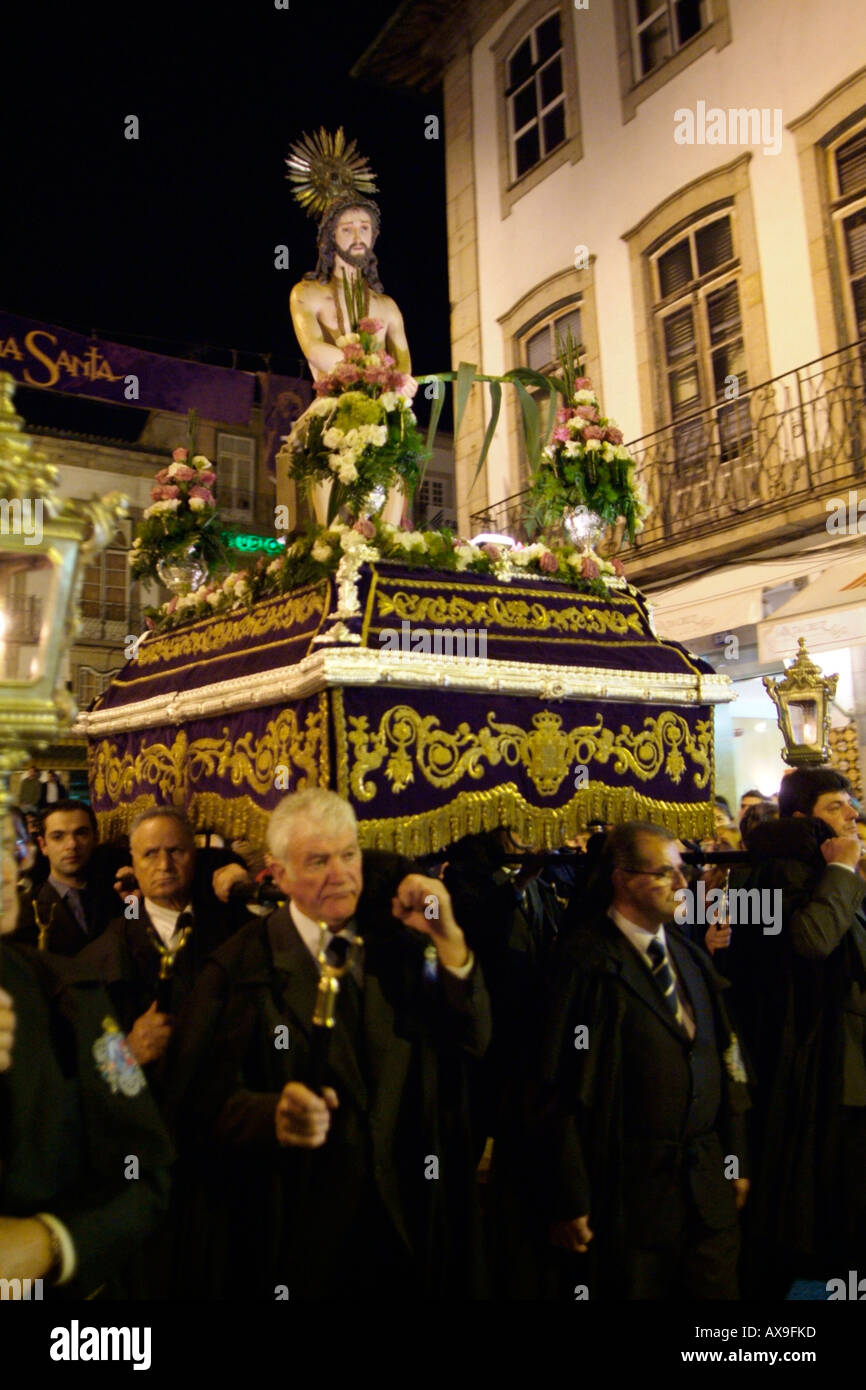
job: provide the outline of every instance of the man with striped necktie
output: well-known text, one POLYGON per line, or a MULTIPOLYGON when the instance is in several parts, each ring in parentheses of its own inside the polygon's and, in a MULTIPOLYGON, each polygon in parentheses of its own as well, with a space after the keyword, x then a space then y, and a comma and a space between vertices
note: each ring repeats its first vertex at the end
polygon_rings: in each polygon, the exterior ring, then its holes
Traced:
POLYGON ((547 1089, 546 1152, 551 1165, 550 1235, 554 1245, 573 1256, 564 1265, 569 1285, 586 1284, 588 1298, 737 1298, 738 1211, 747 1194, 743 1114, 748 1105, 743 1064, 720 997, 722 985, 707 956, 673 925, 677 891, 686 886, 676 842, 667 830, 645 821, 616 827, 608 836, 603 854, 613 899, 606 913, 565 938, 554 990, 545 1054, 544 1077, 547 1089))

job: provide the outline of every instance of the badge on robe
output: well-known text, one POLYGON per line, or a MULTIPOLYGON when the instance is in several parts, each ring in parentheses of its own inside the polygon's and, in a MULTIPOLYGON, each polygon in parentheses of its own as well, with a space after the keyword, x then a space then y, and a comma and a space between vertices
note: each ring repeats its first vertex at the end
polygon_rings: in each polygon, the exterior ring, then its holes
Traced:
POLYGON ((92 1051, 98 1070, 114 1094, 120 1093, 132 1099, 144 1089, 146 1082, 144 1074, 133 1055, 126 1037, 113 1018, 107 1017, 102 1020, 103 1034, 93 1045, 92 1051))
POLYGON ((736 1034, 732 1033, 730 1043, 723 1057, 724 1063, 729 1076, 733 1081, 745 1084, 748 1080, 742 1055, 736 1034))

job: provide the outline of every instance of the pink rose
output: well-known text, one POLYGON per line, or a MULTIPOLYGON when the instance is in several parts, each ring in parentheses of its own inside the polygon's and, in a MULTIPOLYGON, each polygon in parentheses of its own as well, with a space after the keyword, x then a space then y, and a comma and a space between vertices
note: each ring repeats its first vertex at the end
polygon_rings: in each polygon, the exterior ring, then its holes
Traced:
POLYGON ((155 626, 154 620, 148 616, 145 620, 145 625, 148 629, 152 631, 155 626))
POLYGON ((622 562, 619 558, 615 557, 610 561, 616 574, 621 577, 625 577, 625 570, 622 562))
POLYGON ((167 608, 167 613, 171 614, 174 612, 178 602, 178 596, 179 595, 175 594, 168 603, 167 608))
POLYGON ((556 412, 555 420, 558 424, 562 424, 568 421, 573 416, 574 412, 569 407, 561 407, 556 412))
POLYGON ((185 462, 188 457, 188 450, 185 448, 178 448, 172 451, 172 458, 174 462, 185 462))
POLYGON ((198 483, 205 487, 211 487, 215 481, 216 475, 214 471, 210 470, 203 470, 198 475, 198 483))
POLYGON ((592 388, 590 379, 583 377, 574 379, 574 391, 585 390, 591 390, 592 388))
POLYGON ((501 557, 501 550, 499 546, 491 543, 486 543, 481 546, 481 548, 489 560, 493 563, 497 562, 501 557))
POLYGON ((381 354, 382 365, 389 368, 394 366, 396 360, 388 353, 381 354))
POLYGON ((622 431, 614 427, 607 427, 604 431, 604 439, 614 445, 622 445, 623 441, 623 435, 622 431))
POLYGON ((158 484, 166 484, 169 480, 168 468, 163 468, 156 473, 155 478, 155 482, 158 484))
POLYGON ((162 485, 151 489, 151 498, 153 502, 172 499, 179 496, 180 490, 177 486, 171 485, 162 485))
POLYGON ((375 535, 375 527, 372 521, 367 518, 360 518, 352 528, 366 539, 373 539, 375 535))
POLYGON ((189 494, 190 498, 201 498, 206 504, 211 505, 214 503, 214 497, 211 491, 206 487, 197 485, 190 489, 189 494))
POLYGON ((350 343, 343 346, 342 350, 345 361, 356 361, 364 356, 363 349, 359 343, 350 343))
POLYGON ((174 463, 169 470, 169 474, 172 479, 178 482, 188 482, 198 477, 195 469, 183 463, 174 463))
POLYGON ((365 317, 359 321, 358 328, 358 332, 375 335, 383 331, 384 325, 382 321, 371 317, 365 317))
POLYGON ((332 374, 332 379, 340 384, 347 385, 355 383, 362 379, 361 374, 356 366, 350 362, 343 361, 336 366, 332 374))
POLYGON ((583 436, 585 440, 592 439, 602 440, 604 437, 604 433, 603 429, 596 425, 586 424, 583 430, 583 436))
POLYGON ((586 579, 594 579, 599 577, 600 573, 600 569, 597 562, 586 556, 582 559, 581 568, 582 576, 586 579))
POLYGON ((546 573, 552 573, 556 571, 558 567, 558 563, 556 558, 552 552, 546 551, 539 558, 538 563, 541 570, 546 573))
POLYGON ((567 442, 571 437, 568 427, 564 425, 561 425, 554 429, 552 436, 553 440, 560 442, 567 442))
POLYGON ((577 406, 574 412, 575 416, 590 422, 594 422, 598 420, 598 413, 595 407, 585 405, 577 406))

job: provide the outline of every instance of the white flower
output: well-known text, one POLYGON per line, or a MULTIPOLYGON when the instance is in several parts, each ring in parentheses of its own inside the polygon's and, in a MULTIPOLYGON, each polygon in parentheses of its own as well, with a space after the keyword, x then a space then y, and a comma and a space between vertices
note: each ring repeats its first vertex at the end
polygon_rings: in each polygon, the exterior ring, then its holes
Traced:
POLYGON ((632 457, 628 449, 623 445, 619 445, 614 447, 614 455, 617 460, 628 462, 632 462, 632 457))
POLYGON ((377 447, 382 447, 386 443, 388 433, 386 425, 374 425, 370 427, 371 435, 370 442, 377 447))
POLYGON ((353 343, 360 343, 360 334, 353 332, 339 336, 335 341, 337 346, 341 348, 353 343))
POLYGON ((338 477, 340 482, 347 485, 357 480, 358 476, 358 471, 354 464, 351 460, 344 459, 341 463, 338 472, 338 477))
POLYGON ((212 593, 207 596, 206 601, 208 604, 215 608, 222 602, 223 596, 221 592, 217 591, 212 593))
MULTIPOLYGON (((344 439, 343 432, 335 427, 330 427, 322 433, 322 442, 324 447, 331 450, 339 448, 344 439)), ((348 442, 348 435, 346 439, 348 442)))
POLYGON ((189 465, 200 471, 211 468, 210 462, 204 455, 196 455, 191 460, 191 464, 189 465))
POLYGON ((335 408, 338 403, 338 397, 320 397, 313 401, 307 409, 299 419, 303 419, 306 416, 312 416, 325 415, 329 413, 335 408))
POLYGON ((379 398, 381 404, 386 412, 390 412, 398 408, 400 404, 406 399, 400 396, 399 393, 392 391, 386 391, 379 398))
POLYGON ((331 547, 318 540, 313 546, 311 552, 312 558, 320 563, 325 563, 331 559, 333 553, 331 547))
POLYGON ((455 554, 458 560, 458 570, 462 570, 468 567, 469 564, 481 557, 480 548, 468 543, 463 543, 455 546, 455 554))
POLYGON ((341 547, 344 552, 348 552, 356 550, 362 547, 366 544, 365 538, 361 533, 349 528, 341 535, 340 540, 341 547))
POLYGON ((598 402, 594 392, 585 388, 576 392, 574 396, 574 401, 576 405, 589 405, 598 408, 598 402))
POLYGON ((583 447, 583 441, 570 440, 564 444, 563 449, 564 454, 568 457, 574 457, 580 454, 583 447))
POLYGON ((602 447, 602 441, 597 439, 591 439, 586 441, 584 446, 587 451, 599 451, 602 447))
POLYGON ((152 516, 164 513, 177 511, 180 505, 180 499, 167 499, 154 503, 144 511, 143 518, 147 519, 152 516))
POLYGON ((141 547, 142 543, 141 537, 136 536, 132 543, 132 549, 138 549, 141 547))
POLYGON ((197 497, 190 497, 188 500, 190 509, 193 511, 199 511, 205 508, 206 504, 205 499, 197 497))
POLYGON ((271 574, 277 574, 281 569, 283 565, 283 557, 281 556, 271 561, 266 567, 266 573, 271 574))

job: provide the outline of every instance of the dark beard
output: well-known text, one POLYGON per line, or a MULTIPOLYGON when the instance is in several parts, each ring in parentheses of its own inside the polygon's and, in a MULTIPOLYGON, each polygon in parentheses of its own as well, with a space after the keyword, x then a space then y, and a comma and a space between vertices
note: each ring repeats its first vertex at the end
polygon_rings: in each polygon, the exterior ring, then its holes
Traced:
POLYGON ((354 253, 350 251, 342 251, 334 245, 335 256, 339 256, 344 261, 363 274, 373 257, 372 248, 365 248, 361 253, 354 253))

